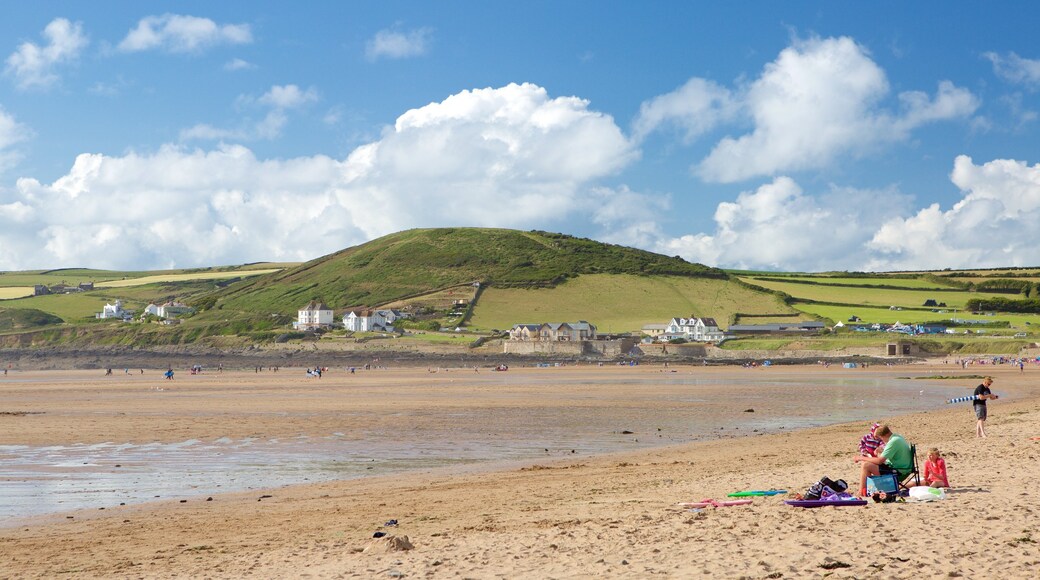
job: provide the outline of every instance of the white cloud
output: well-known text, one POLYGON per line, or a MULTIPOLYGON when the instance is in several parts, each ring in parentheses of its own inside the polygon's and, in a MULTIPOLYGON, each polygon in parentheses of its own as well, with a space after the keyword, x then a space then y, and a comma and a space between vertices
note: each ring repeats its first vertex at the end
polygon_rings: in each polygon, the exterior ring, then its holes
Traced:
POLYGON ((861 190, 831 186, 828 192, 818 196, 807 195, 793 179, 781 176, 755 190, 741 193, 735 201, 719 203, 715 213, 716 229, 714 233, 689 234, 676 238, 660 238, 654 249, 662 253, 682 256, 688 260, 724 267, 800 270, 814 271, 847 268, 852 264, 864 264, 870 259, 865 246, 881 225, 907 211, 909 199, 895 190, 861 190))
POLYGON ((738 110, 738 105, 729 91, 713 82, 697 78, 693 78, 675 91, 654 98, 642 104, 633 129, 633 137, 639 140, 666 123, 675 124, 684 131, 686 140, 690 141, 733 117, 738 110))
POLYGON ((880 103, 890 90, 883 70, 872 60, 866 50, 847 37, 799 41, 781 52, 779 56, 748 89, 745 104, 754 122, 754 131, 737 138, 725 137, 699 165, 698 172, 703 178, 714 181, 731 182, 781 172, 826 167, 842 154, 861 155, 885 143, 907 139, 909 131, 927 122, 969 116, 979 105, 978 99, 969 92, 943 81, 934 100, 919 92, 901 93, 902 115, 896 115, 882 109, 880 103))
POLYGON ((0 107, 0 174, 16 165, 21 160, 21 154, 13 148, 16 144, 27 139, 31 136, 31 131, 24 125, 16 121, 16 119, 0 107))
POLYGON ((237 129, 218 128, 208 124, 197 124, 180 132, 179 142, 196 141, 251 141, 259 139, 272 140, 280 137, 284 128, 288 123, 287 110, 299 108, 321 99, 316 89, 312 87, 302 91, 296 84, 288 85, 273 85, 270 90, 258 98, 250 95, 241 95, 237 100, 237 104, 247 106, 257 104, 270 109, 262 119, 247 122, 237 129))
POLYGON ((982 55, 993 63, 994 73, 1005 80, 1014 83, 1028 85, 1035 87, 1040 85, 1040 60, 1023 58, 1013 52, 1004 57, 996 53, 989 52, 982 55))
POLYGON ((6 60, 5 73, 14 77, 18 89, 39 88, 48 88, 58 81, 59 77, 54 71, 57 65, 74 62, 89 43, 80 23, 73 23, 64 18, 56 18, 47 25, 42 34, 47 43, 41 46, 25 41, 6 60))
POLYGON ((977 167, 968 156, 959 156, 955 161, 951 179, 966 195, 948 211, 942 211, 938 204, 933 204, 908 218, 892 220, 879 229, 868 246, 877 254, 871 268, 888 269, 943 268, 1035 265, 1040 249, 1040 238, 1036 234, 1040 229, 1040 165, 1030 166, 1021 161, 998 159, 977 167))
POLYGON ((238 45, 251 43, 253 39, 249 24, 235 24, 219 25, 210 19, 185 15, 165 14, 160 16, 148 16, 140 20, 135 28, 131 29, 118 46, 119 50, 126 52, 134 52, 157 49, 173 53, 199 53, 211 47, 223 44, 238 45))
POLYGON ((526 84, 468 91, 405 113, 378 140, 355 149, 344 161, 321 156, 282 160, 261 160, 243 146, 223 146, 207 151, 167 146, 154 153, 116 156, 81 154, 68 174, 48 185, 28 178, 17 181, 17 198, 0 209, 6 227, 0 229, 0 269, 78 265, 124 268, 188 266, 271 260, 305 260, 405 228, 470 225, 528 228, 583 218, 596 209, 601 223, 617 223, 606 208, 615 204, 645 206, 632 191, 593 190, 598 179, 614 174, 635 158, 635 151, 611 117, 589 109, 586 101, 572 97, 550 98, 541 87, 526 84))
POLYGON ((334 125, 339 124, 343 117, 344 114, 342 105, 336 105, 328 110, 323 117, 322 120, 326 125, 334 125))
POLYGON ((759 78, 734 93, 707 80, 693 78, 678 90, 645 102, 634 124, 637 139, 666 124, 675 124, 684 130, 687 141, 730 121, 748 119, 754 127, 747 135, 724 137, 694 169, 705 181, 731 182, 788 172, 826 167, 842 155, 864 155, 884 144, 908 139, 911 131, 926 123, 969 116, 979 107, 979 100, 971 93, 943 80, 934 98, 917 91, 898 94, 901 109, 892 113, 881 105, 891 90, 884 72, 871 58, 867 51, 848 37, 798 40, 767 65, 759 78))
POLYGON ((383 58, 400 59, 424 55, 428 50, 433 30, 429 28, 421 28, 407 32, 402 32, 388 29, 377 32, 375 36, 366 43, 365 55, 368 60, 373 61, 383 58))
POLYGON ((601 187, 592 188, 584 201, 585 208, 581 211, 589 215, 592 222, 603 229, 595 238, 605 242, 644 248, 652 248, 663 236, 659 223, 661 217, 671 209, 670 195, 654 196, 636 192, 623 186, 616 189, 601 187))
POLYGON ((224 64, 224 69, 229 71, 250 70, 257 69, 256 65, 240 58, 234 58, 224 64))
POLYGON ((316 89, 312 87, 304 91, 294 84, 287 85, 274 85, 268 92, 261 96, 258 100, 261 104, 267 105, 277 109, 285 109, 296 108, 306 104, 314 102, 318 100, 319 96, 316 89))

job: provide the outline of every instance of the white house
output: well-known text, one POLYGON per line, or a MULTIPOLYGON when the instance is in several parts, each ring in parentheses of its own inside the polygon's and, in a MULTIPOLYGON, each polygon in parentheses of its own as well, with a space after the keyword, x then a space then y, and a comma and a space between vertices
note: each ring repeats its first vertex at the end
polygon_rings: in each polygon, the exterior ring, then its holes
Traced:
POLYGON ((333 310, 319 301, 312 301, 298 311, 298 319, 294 323, 294 327, 298 330, 311 330, 330 327, 333 322, 333 310))
POLYGON ((145 308, 142 317, 147 315, 160 316, 159 311, 160 307, 153 303, 149 303, 145 308))
MULTIPOLYGON (((168 319, 172 319, 185 314, 193 313, 195 309, 182 303, 171 301, 162 305, 157 308, 157 315, 162 318, 168 319)), ((329 319, 331 320, 331 309, 329 319)))
POLYGON ((107 304, 103 307, 103 311, 94 315, 98 319, 119 319, 124 320, 132 317, 132 312, 124 309, 121 300, 116 300, 114 304, 107 304))
POLYGON ((671 320, 665 329, 664 336, 675 338, 683 338, 690 341, 701 342, 718 342, 724 340, 724 335, 713 318, 691 318, 676 317, 671 320))
POLYGON ((394 331, 393 323, 397 320, 408 317, 403 313, 397 310, 385 309, 376 310, 359 308, 350 310, 343 316, 343 324, 348 331, 359 332, 367 332, 394 331))

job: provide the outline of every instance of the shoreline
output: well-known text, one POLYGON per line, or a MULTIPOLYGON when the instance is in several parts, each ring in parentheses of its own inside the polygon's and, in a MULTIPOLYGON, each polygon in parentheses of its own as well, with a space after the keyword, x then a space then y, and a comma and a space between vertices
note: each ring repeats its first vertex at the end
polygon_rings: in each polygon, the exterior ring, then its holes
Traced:
POLYGON ((490 368, 502 364, 513 366, 535 366, 541 363, 590 366, 611 365, 636 361, 640 364, 660 364, 726 366, 739 366, 768 359, 777 366, 813 364, 823 359, 833 364, 855 362, 878 366, 889 364, 928 364, 927 358, 873 356, 836 352, 828 356, 815 352, 800 356, 777 352, 775 356, 749 357, 735 351, 732 357, 690 357, 681 355, 625 357, 557 356, 546 354, 522 355, 462 347, 405 350, 345 349, 340 345, 321 345, 311 343, 299 345, 275 345, 225 349, 198 346, 132 347, 125 346, 0 348, 0 366, 20 370, 86 370, 160 368, 186 369, 198 363, 210 370, 222 365, 226 369, 244 370, 259 367, 303 368, 317 366, 362 367, 366 364, 390 364, 396 367, 420 368, 429 366, 490 368))
POLYGON ((854 422, 776 434, 722 439, 570 459, 551 459, 494 471, 451 475, 427 472, 259 490, 184 502, 160 502, 74 515, 71 520, 0 531, 0 553, 14 576, 50 576, 73 569, 80 578, 119 575, 178 577, 286 576, 307 573, 317 577, 390 574, 453 576, 631 577, 692 575, 800 577, 825 574, 826 557, 850 566, 833 570, 836 577, 888 576, 902 579, 930 575, 1028 577, 1040 556, 1034 543, 1019 539, 1040 536, 1032 516, 1040 507, 1034 497, 1019 495, 1040 481, 1036 460, 1040 443, 1029 440, 1040 417, 1040 403, 1029 373, 1017 379, 1010 369, 989 369, 1001 383, 1021 382, 1022 399, 993 406, 989 440, 975 441, 969 408, 957 407, 895 417, 889 423, 921 448, 937 445, 947 453, 955 492, 944 502, 916 505, 887 504, 805 511, 783 505, 780 498, 756 498, 754 505, 686 513, 674 503, 721 496, 738 489, 782 487, 801 492, 820 476, 853 478, 851 455, 866 424, 854 422), (862 532, 894 533, 901 536, 900 559, 856 547, 862 532), (416 549, 386 553, 363 552, 377 530, 408 536, 416 549), (926 521, 943 524, 943 536, 909 533, 926 521), (979 535, 1001 544, 1001 550, 970 549, 979 535), (1020 473, 1006 473, 1008 464, 1021 465, 1020 473), (392 518, 401 522, 395 529, 381 525, 392 518))

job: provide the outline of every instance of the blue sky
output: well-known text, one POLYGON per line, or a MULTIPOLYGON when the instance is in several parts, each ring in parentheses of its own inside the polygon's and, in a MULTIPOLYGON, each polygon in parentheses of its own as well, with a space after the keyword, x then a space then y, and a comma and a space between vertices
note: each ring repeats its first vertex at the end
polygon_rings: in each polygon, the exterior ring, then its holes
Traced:
POLYGON ((92 267, 147 269, 309 259, 413 226, 486 226, 557 231, 652 250, 716 266, 789 270, 890 270, 955 267, 1035 266, 1040 245, 1039 44, 1034 40, 1040 7, 1030 2, 724 3, 527 2, 515 5, 470 2, 286 3, 51 2, 6 7, 0 31, 0 269, 92 267))

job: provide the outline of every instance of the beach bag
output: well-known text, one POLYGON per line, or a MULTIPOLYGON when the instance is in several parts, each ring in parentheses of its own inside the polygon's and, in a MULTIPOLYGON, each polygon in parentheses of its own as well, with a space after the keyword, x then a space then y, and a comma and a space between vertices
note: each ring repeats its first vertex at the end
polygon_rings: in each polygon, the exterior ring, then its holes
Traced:
POLYGON ((803 499, 811 500, 815 500, 843 493, 847 490, 847 483, 840 479, 835 481, 825 476, 811 486, 803 496, 803 499))
POLYGON ((935 501, 945 499, 945 491, 940 488, 934 488, 927 486, 917 486, 909 488, 909 497, 917 501, 935 501))
POLYGON ((868 477, 867 484, 867 491, 870 496, 880 492, 886 493, 890 496, 896 495, 899 489, 899 483, 895 474, 883 474, 881 475, 868 477))

